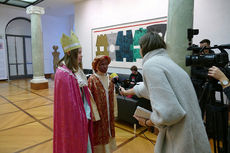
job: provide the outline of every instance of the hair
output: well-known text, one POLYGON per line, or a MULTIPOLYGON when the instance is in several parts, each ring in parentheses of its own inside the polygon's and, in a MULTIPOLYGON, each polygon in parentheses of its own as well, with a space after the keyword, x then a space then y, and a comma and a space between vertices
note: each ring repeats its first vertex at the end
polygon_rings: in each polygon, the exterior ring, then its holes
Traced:
POLYGON ((82 64, 81 62, 78 66, 78 54, 79 48, 75 49, 74 49, 64 54, 64 57, 59 61, 57 65, 59 66, 62 65, 62 61, 64 61, 67 68, 71 70, 73 73, 77 72, 79 67, 82 69, 82 64))
POLYGON ((210 40, 208 39, 203 39, 203 40, 199 42, 201 43, 208 43, 206 44, 210 45, 210 40))
POLYGON ((140 38, 139 43, 142 50, 142 53, 143 57, 149 52, 154 50, 157 49, 162 48, 166 49, 166 44, 161 36, 160 36, 155 32, 149 32, 147 33, 143 36, 140 38))
POLYGON ((133 71, 137 71, 137 67, 135 65, 131 67, 130 70, 133 71))
POLYGON ((108 62, 109 65, 111 61, 111 58, 109 56, 103 55, 99 55, 95 57, 92 63, 92 67, 95 72, 97 73, 97 69, 98 65, 101 61, 105 60, 109 61, 108 62))

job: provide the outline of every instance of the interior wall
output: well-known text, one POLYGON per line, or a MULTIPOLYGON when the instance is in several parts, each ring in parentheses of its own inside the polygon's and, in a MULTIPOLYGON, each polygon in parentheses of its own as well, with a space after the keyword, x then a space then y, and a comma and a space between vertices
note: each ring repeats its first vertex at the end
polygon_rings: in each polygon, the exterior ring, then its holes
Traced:
POLYGON ((199 35, 194 36, 193 42, 196 44, 200 44, 198 43, 203 39, 210 39, 211 43, 211 46, 223 44, 230 44, 230 11, 229 7, 230 5, 230 1, 228 0, 217 0, 219 1, 213 0, 203 0, 201 1, 194 1, 194 27, 195 29, 199 29, 199 35))
MULTIPOLYGON (((159 1, 159 0, 105 0, 89 0, 80 2, 75 5, 75 24, 76 32, 80 40, 83 47, 83 63, 84 68, 91 69, 92 56, 91 49, 91 29, 101 27, 125 23, 142 20, 155 18, 165 16, 167 16, 168 8, 168 0, 159 1)), ((194 28, 200 30, 199 35, 194 36, 193 43, 198 44, 203 39, 207 38, 211 40, 211 46, 223 44, 230 44, 229 39, 230 41, 230 9, 229 11, 230 1, 228 0, 222 0, 218 1, 214 0, 203 0, 201 1, 194 1, 194 28)), ((113 72, 130 73, 130 70, 124 69, 110 68, 109 71, 113 72)))
MULTIPOLYGON (((80 41, 83 48, 83 67, 87 69, 91 69, 92 58, 91 47, 91 29, 119 24, 156 18, 160 17, 167 16, 168 10, 168 0, 108 0, 89 0, 80 2, 75 5, 75 29, 80 41)), ((116 72, 128 74, 132 72, 128 69, 109 68, 109 72, 116 72)))
POLYGON ((54 46, 52 45, 56 45, 58 46, 58 50, 60 53, 59 58, 61 59, 64 55, 60 41, 61 38, 63 33, 67 34, 68 36, 70 33, 70 18, 68 17, 57 17, 45 15, 43 16, 42 17, 42 22, 43 38, 44 58, 45 74, 53 73, 53 59, 52 52, 54 51, 52 47, 54 46))
POLYGON ((1 69, 0 80, 3 79, 7 79, 8 77, 8 71, 7 54, 6 46, 5 33, 5 29, 8 23, 8 22, 17 17, 21 17, 28 18, 30 17, 25 13, 24 9, 20 8, 17 8, 9 6, 4 5, 0 5, 0 37, 1 35, 3 39, 2 39, 4 44, 3 45, 3 49, 1 49, 0 55, 1 59, 0 61, 1 69))
MULTIPOLYGON (((73 29, 73 23, 74 17, 69 16, 63 17, 61 17, 49 16, 45 14, 41 16, 42 22, 43 39, 44 57, 44 68, 45 74, 53 73, 53 60, 52 53, 53 51, 52 46, 54 45, 58 45, 59 47, 58 51, 61 53, 60 58, 63 56, 63 53, 60 42, 60 39, 63 33, 69 34, 70 33, 70 29, 73 29)), ((20 8, 4 5, 0 5, 0 35, 3 36, 4 44, 4 50, 0 52, 1 56, 1 57, 5 57, 0 61, 1 67, 1 73, 5 73, 4 77, 0 77, 0 81, 2 79, 7 79, 8 77, 8 72, 7 53, 6 48, 5 33, 5 29, 8 22, 17 17, 22 17, 30 19, 30 15, 26 15, 26 9, 22 8, 20 8)))

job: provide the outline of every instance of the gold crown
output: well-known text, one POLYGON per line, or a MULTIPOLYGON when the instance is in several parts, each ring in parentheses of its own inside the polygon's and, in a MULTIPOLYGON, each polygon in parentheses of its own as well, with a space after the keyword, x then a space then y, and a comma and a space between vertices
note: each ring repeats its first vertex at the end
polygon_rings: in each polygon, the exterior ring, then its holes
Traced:
POLYGON ((81 48, 80 42, 79 42, 78 38, 72 30, 71 33, 70 37, 68 36, 63 33, 62 37, 60 41, 61 41, 62 47, 65 53, 74 49, 81 48))

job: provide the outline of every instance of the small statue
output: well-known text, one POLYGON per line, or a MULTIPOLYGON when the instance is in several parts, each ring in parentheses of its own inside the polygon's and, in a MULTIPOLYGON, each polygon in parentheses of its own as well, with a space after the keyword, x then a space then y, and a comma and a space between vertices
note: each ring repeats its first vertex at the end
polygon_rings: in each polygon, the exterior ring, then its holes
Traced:
POLYGON ((59 46, 53 45, 54 52, 52 52, 53 58, 53 65, 54 73, 56 73, 57 63, 58 65, 59 59, 60 52, 57 51, 58 47, 59 46))

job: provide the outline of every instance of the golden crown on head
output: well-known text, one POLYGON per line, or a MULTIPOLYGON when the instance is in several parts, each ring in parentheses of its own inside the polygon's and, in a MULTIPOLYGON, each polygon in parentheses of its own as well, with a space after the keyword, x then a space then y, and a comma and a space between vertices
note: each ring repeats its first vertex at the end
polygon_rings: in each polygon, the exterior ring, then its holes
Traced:
POLYGON ((74 49, 81 48, 80 42, 79 42, 78 38, 72 30, 71 33, 70 37, 66 35, 63 33, 63 34, 60 41, 61 41, 62 47, 65 53, 70 51, 74 49))

